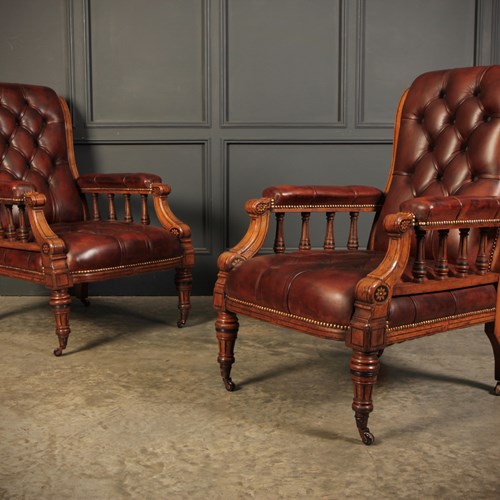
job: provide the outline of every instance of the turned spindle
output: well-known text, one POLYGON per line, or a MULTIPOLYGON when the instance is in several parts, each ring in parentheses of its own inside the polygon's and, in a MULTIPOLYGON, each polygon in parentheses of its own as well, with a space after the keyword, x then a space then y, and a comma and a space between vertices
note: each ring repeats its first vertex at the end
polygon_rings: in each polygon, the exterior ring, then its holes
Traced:
POLYGON ((439 239, 438 256, 435 265, 435 272, 438 279, 443 279, 447 277, 449 271, 447 253, 447 239, 449 230, 445 229, 443 230, 438 230, 439 239))
POLYGON ((285 214, 282 212, 278 212, 275 214, 276 222, 276 231, 274 243, 273 248, 274 252, 278 254, 285 253, 286 248, 285 244, 284 235, 284 220, 285 214))
POLYGON ((130 198, 130 194, 126 193, 125 195, 124 193, 124 221, 129 223, 133 222, 133 218, 131 209, 130 198))
POLYGON ((358 220, 359 212, 350 212, 350 224, 349 235, 347 245, 347 250, 357 250, 359 246, 358 237, 358 220))
POLYGON ((458 257, 457 255, 456 265, 457 277, 464 277, 467 275, 469 267, 468 258, 468 242, 469 228, 460 228, 459 231, 460 235, 458 257))
POLYGON ((325 250, 335 250, 334 228, 334 224, 335 212, 326 212, 326 229, 324 242, 323 246, 325 250))
POLYGON ((299 246, 299 251, 311 250, 311 245, 309 231, 310 212, 301 212, 302 225, 300 241, 299 246))
POLYGON ((99 195, 98 193, 92 193, 93 217, 93 221, 101 221, 101 217, 99 209, 99 205, 98 201, 99 195))
POLYGON ((15 241, 16 239, 16 229, 14 223, 13 216, 12 205, 6 205, 7 219, 7 221, 6 236, 9 241, 15 241))
POLYGON ((29 237, 29 229, 28 231, 26 216, 25 209, 24 205, 19 205, 18 210, 19 208, 19 226, 17 230, 17 235, 18 239, 22 242, 27 242, 29 237))
POLYGON ((141 224, 145 225, 149 225, 150 223, 150 219, 148 209, 147 201, 148 195, 146 194, 141 194, 141 204, 142 208, 141 213, 141 224))
POLYGON ((116 221, 116 216, 114 200, 114 195, 113 193, 109 193, 107 194, 108 202, 108 212, 109 212, 108 216, 108 220, 111 221, 116 221))
POLYGON ((426 231, 419 228, 415 229, 417 241, 417 250, 415 260, 412 271, 413 271, 414 282, 423 282, 426 273, 425 270, 425 251, 426 231))
POLYGON ((478 274, 483 275, 488 271, 488 265, 487 244, 487 240, 488 228, 480 228, 480 238, 478 247, 478 251, 475 264, 476 264, 477 272, 478 274))

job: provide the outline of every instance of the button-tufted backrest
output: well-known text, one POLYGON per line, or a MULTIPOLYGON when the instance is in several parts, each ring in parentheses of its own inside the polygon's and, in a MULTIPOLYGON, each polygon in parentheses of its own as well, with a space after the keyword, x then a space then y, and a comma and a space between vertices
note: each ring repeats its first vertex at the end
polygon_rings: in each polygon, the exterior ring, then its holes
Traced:
POLYGON ((46 87, 18 84, 0 83, 0 181, 22 180, 32 183, 38 192, 43 193, 46 197, 45 215, 49 223, 83 220, 83 206, 79 191, 69 166, 68 152, 63 111, 57 95, 54 91, 46 87))
MULTIPOLYGON (((407 92, 396 128, 392 175, 383 208, 374 229, 374 246, 377 250, 386 248, 386 239, 381 224, 387 214, 399 211, 402 202, 416 197, 457 195, 478 196, 500 196, 500 66, 487 66, 455 69, 425 73, 417 78, 407 92)), ((436 249, 435 238, 428 238, 428 250, 436 249)), ((450 238, 449 249, 454 252, 456 237, 450 238)))

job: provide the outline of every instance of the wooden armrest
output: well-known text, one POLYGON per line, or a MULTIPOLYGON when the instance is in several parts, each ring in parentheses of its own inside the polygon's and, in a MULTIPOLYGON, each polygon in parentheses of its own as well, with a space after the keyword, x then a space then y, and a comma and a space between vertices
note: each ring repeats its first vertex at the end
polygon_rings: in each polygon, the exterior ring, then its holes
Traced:
POLYGON ((272 210, 279 211, 289 209, 312 210, 317 209, 339 211, 373 211, 382 204, 384 197, 384 193, 376 187, 354 185, 350 186, 301 186, 285 185, 283 186, 274 186, 264 189, 263 196, 272 200, 272 210))
POLYGON ((219 270, 224 271, 229 271, 238 265, 242 262, 251 258, 261 249, 265 241, 269 227, 271 204, 270 198, 260 198, 258 199, 251 199, 246 202, 245 208, 250 220, 249 226, 246 233, 239 243, 219 256, 218 263, 219 270))
POLYGON ((25 194, 36 191, 35 186, 31 183, 25 181, 15 180, 10 181, 4 181, 0 182, 0 202, 7 203, 16 204, 24 202, 24 198, 25 194))
POLYGON ((100 192, 111 193, 127 193, 134 192, 146 194, 150 193, 153 183, 161 183, 161 178, 157 175, 145 173, 115 173, 111 174, 88 174, 80 176, 77 180, 78 185, 83 193, 96 193, 100 192))
POLYGON ((170 231, 173 235, 178 237, 182 240, 189 240, 189 244, 190 246, 191 231, 190 227, 175 216, 169 205, 167 197, 171 190, 169 185, 161 183, 153 183, 151 186, 153 196, 155 211, 159 221, 162 226, 170 231))
POLYGON ((44 194, 40 193, 30 193, 25 196, 26 203, 28 207, 28 215, 32 231, 36 241, 40 246, 43 254, 48 255, 63 255, 66 251, 65 243, 51 228, 47 221, 43 210, 46 202, 46 198, 44 194))
POLYGON ((444 196, 440 197, 421 197, 401 203, 401 210, 413 213, 415 217, 415 225, 424 229, 452 228, 469 227, 487 227, 500 225, 500 198, 492 196, 477 197, 465 196, 444 196))

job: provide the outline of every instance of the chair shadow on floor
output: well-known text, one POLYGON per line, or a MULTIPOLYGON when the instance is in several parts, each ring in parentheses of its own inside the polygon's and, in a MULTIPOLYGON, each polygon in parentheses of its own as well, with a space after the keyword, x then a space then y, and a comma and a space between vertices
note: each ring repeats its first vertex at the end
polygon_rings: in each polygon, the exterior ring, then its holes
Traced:
MULTIPOLYGON (((84 306, 78 299, 73 298, 71 308, 72 331, 70 337, 78 341, 78 332, 80 325, 84 325, 88 330, 89 324, 96 331, 95 337, 65 351, 64 356, 75 354, 109 344, 121 338, 139 336, 152 326, 164 326, 166 330, 178 334, 187 335, 190 328, 198 326, 208 322, 212 324, 215 319, 215 315, 210 307, 194 308, 186 325, 183 330, 178 329, 176 316, 170 313, 177 310, 177 298, 168 296, 164 302, 158 301, 158 307, 148 303, 147 312, 142 312, 140 306, 130 307, 129 301, 124 305, 110 303, 109 297, 103 297, 95 296, 90 299, 90 306, 84 306), (112 328, 116 323, 120 323, 120 328, 112 328)), ((45 318, 49 296, 40 296, 36 303, 15 305, 6 309, 0 313, 0 321, 12 318, 21 318, 24 314, 29 321, 33 313, 40 312, 40 328, 47 331, 47 337, 53 337, 51 318, 45 318)))

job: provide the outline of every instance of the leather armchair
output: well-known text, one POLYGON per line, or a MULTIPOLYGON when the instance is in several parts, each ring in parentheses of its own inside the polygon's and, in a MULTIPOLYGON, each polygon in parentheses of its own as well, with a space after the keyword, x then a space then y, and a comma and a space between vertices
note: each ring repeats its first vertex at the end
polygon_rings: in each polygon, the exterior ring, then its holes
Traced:
POLYGON ((186 322, 189 310, 194 255, 190 228, 175 217, 166 200, 171 188, 159 176, 145 173, 79 175, 74 155, 71 117, 65 101, 49 88, 31 85, 0 83, 0 274, 41 284, 50 289, 50 305, 54 314, 59 345, 53 353, 59 357, 66 347, 69 333, 70 288, 74 288, 76 295, 88 305, 88 283, 155 271, 174 269, 179 298, 180 319, 177 326, 182 327, 186 322), (150 226, 148 201, 152 195, 160 227, 150 226), (140 223, 134 223, 131 195, 139 197, 141 206, 140 223), (123 221, 119 221, 115 197, 123 197, 123 221), (108 214, 104 221, 101 215, 99 196, 105 197, 108 214), (91 200, 90 209, 86 197, 91 200))
POLYGON ((352 350, 350 368, 354 389, 353 409, 358 430, 363 442, 369 446, 375 440, 368 427, 368 418, 373 409, 372 392, 377 380, 382 352, 391 345, 444 331, 483 323, 493 348, 495 362, 496 394, 500 394, 500 322, 497 311, 500 258, 498 243, 500 223, 500 65, 436 71, 421 75, 402 96, 396 116, 392 165, 384 192, 367 186, 275 186, 264 189, 262 198, 248 201, 245 207, 251 222, 242 241, 218 258, 219 273, 214 292, 214 306, 218 313, 216 332, 219 343, 219 362, 224 386, 231 392, 235 386, 231 377, 239 313, 323 338, 341 341, 352 350), (291 212, 301 213, 301 233, 297 251, 286 252, 284 217, 291 212), (337 212, 349 212, 350 229, 346 249, 335 249, 334 220, 337 212), (357 223, 360 212, 376 212, 366 249, 359 249, 357 223), (318 211, 326 214, 325 238, 318 246, 312 246, 309 225, 310 218, 318 211), (273 213, 276 219, 274 253, 259 254, 267 235, 273 213))

